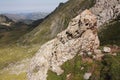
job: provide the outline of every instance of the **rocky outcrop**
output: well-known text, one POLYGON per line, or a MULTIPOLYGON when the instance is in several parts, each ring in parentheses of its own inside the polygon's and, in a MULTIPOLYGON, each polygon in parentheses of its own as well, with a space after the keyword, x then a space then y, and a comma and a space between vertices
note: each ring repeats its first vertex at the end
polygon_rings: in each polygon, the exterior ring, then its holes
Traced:
POLYGON ((76 54, 81 53, 86 54, 88 52, 94 53, 94 49, 95 50, 98 48, 99 44, 99 40, 97 34, 97 23, 96 16, 92 14, 89 10, 85 10, 79 15, 70 21, 68 28, 62 32, 58 34, 56 38, 52 40, 41 46, 41 47, 34 57, 32 59, 30 63, 30 66, 28 72, 28 79, 31 80, 46 80, 47 76, 47 72, 48 70, 52 70, 52 71, 57 73, 58 76, 64 72, 60 67, 62 64, 68 60, 72 59, 76 54))
POLYGON ((96 0, 96 4, 90 9, 97 17, 97 19, 98 27, 104 24, 104 23, 108 23, 110 20, 117 19, 119 17, 120 19, 120 0, 96 0))
MULTIPOLYGON (((48 70, 52 70, 52 71, 57 73, 58 76, 64 72, 60 67, 62 64, 68 60, 72 59, 77 53, 83 54, 87 54, 86 53, 91 55, 91 53, 99 53, 99 55, 95 57, 103 56, 100 51, 96 50, 98 48, 99 44, 99 40, 97 34, 97 28, 104 24, 105 23, 107 23, 112 20, 115 19, 119 18, 120 14, 120 0, 96 0, 96 4, 91 8, 88 10, 83 11, 82 13, 70 21, 68 28, 62 32, 58 34, 56 38, 48 42, 42 46, 41 47, 37 53, 32 59, 31 61, 29 70, 28 75, 28 79, 31 80, 46 80, 48 70)), ((53 31, 53 35, 55 32, 56 31, 53 31)), ((54 23, 55 25, 57 24, 55 23, 54 23)))

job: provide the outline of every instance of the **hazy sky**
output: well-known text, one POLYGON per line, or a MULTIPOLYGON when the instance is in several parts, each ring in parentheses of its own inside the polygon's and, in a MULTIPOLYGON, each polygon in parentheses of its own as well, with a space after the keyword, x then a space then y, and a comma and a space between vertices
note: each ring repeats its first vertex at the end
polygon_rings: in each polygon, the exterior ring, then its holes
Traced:
POLYGON ((49 12, 53 10, 57 7, 60 2, 65 2, 69 0, 0 0, 0 13, 1 13, 5 12, 3 13, 7 12, 19 12, 17 13, 22 12, 41 12, 39 11, 44 12, 49 12))

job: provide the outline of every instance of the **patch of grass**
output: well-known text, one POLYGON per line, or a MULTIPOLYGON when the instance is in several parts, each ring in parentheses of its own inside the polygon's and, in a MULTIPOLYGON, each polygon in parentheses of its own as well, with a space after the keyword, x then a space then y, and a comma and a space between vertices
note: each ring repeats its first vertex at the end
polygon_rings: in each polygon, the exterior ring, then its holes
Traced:
POLYGON ((57 76, 57 74, 49 70, 48 73, 48 75, 47 80, 62 80, 61 77, 62 76, 57 76))
POLYGON ((119 52, 117 56, 107 55, 105 55, 102 60, 103 61, 96 61, 96 60, 91 63, 82 61, 80 56, 76 56, 76 57, 66 62, 61 66, 64 71, 64 73, 58 76, 57 74, 51 71, 48 71, 48 75, 47 80, 66 80, 66 76, 69 74, 70 74, 69 79, 70 80, 84 80, 83 77, 86 72, 91 72, 92 74, 92 75, 89 80, 120 80, 120 54, 119 52), (81 71, 81 67, 84 67, 83 71, 82 69, 81 71))
POLYGON ((31 58, 38 50, 40 46, 38 45, 34 45, 30 46, 29 44, 29 47, 27 46, 11 45, 7 46, 0 47, 0 80, 27 80, 26 77, 26 73, 20 73, 19 75, 15 74, 10 74, 10 70, 9 72, 4 71, 6 72, 3 72, 3 68, 7 67, 8 65, 12 63, 14 66, 14 63, 21 61, 25 59, 31 58))
POLYGON ((0 80, 27 80, 26 75, 26 73, 21 73, 17 75, 18 74, 11 74, 7 72, 6 72, 2 74, 0 74, 0 80))
POLYGON ((72 74, 70 76, 70 80, 84 80, 83 77, 85 72, 87 72, 91 70, 94 63, 95 62, 91 63, 87 62, 83 62, 80 56, 75 56, 74 58, 66 62, 61 66, 64 71, 64 73, 58 76, 57 74, 51 71, 48 71, 48 75, 47 80, 66 80, 66 76, 69 74, 72 74), (84 67, 83 71, 82 69, 81 71, 81 67, 84 67))
POLYGON ((42 44, 49 40, 53 39, 57 34, 67 28, 68 25, 71 19, 78 15, 79 13, 86 9, 88 9, 94 5, 95 4, 95 0, 69 0, 69 1, 63 4, 63 3, 58 7, 54 10, 56 11, 54 11, 46 17, 42 23, 29 33, 22 37, 21 38, 19 41, 21 42, 19 43, 28 44, 35 44, 39 43, 42 44))
POLYGON ((108 55, 104 56, 102 62, 103 66, 101 70, 101 74, 100 77, 101 75, 101 80, 120 80, 120 54, 117 55, 119 56, 114 56, 108 55))
POLYGON ((8 45, 10 46, 6 46, 0 47, 0 69, 4 69, 3 68, 8 66, 10 63, 14 63, 21 60, 32 57, 37 51, 39 48, 39 46, 37 45, 33 45, 28 47, 22 46, 12 45, 8 45))
POLYGON ((120 45, 120 22, 118 21, 112 21, 108 24, 106 24, 103 26, 102 27, 99 32, 99 38, 101 42, 101 45, 106 45, 110 44, 108 45, 113 44, 120 45))

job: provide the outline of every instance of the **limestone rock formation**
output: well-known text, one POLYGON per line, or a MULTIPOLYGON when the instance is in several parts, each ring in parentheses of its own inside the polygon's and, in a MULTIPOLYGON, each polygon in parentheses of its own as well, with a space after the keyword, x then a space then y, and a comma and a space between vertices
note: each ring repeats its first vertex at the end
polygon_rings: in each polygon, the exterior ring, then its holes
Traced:
POLYGON ((109 22, 111 20, 118 18, 120 15, 120 0, 96 0, 96 4, 90 9, 93 13, 94 14, 97 16, 97 21, 98 27, 104 24, 105 23, 109 22))
POLYGON ((73 19, 71 21, 69 24, 68 28, 62 32, 58 34, 56 38, 52 40, 41 46, 41 47, 34 57, 32 59, 30 63, 30 66, 28 72, 28 79, 31 80, 46 80, 47 76, 47 71, 50 70, 57 73, 58 76, 64 72, 60 67, 62 64, 68 60, 72 59, 76 54, 83 52, 85 54, 86 52, 90 52, 94 53, 94 49, 95 50, 98 48, 99 44, 99 40, 97 34, 97 23, 96 16, 92 14, 89 10, 88 10, 83 11, 83 12, 73 19))

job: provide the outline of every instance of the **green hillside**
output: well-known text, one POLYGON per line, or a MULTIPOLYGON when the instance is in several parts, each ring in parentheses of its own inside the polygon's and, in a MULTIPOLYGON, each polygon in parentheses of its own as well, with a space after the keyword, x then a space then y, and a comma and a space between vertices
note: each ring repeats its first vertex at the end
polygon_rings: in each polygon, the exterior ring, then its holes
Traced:
MULTIPOLYGON (((32 57, 37 51, 40 47, 40 45, 55 37, 57 34, 66 28, 70 20, 77 15, 82 11, 87 8, 89 8, 93 6, 94 2, 94 0, 69 0, 69 1, 65 3, 61 3, 56 9, 55 11, 54 11, 46 17, 42 23, 33 30, 32 29, 35 27, 33 25, 31 29, 24 27, 23 25, 23 28, 19 28, 21 25, 15 30, 17 31, 12 30, 7 32, 2 33, 1 35, 4 34, 5 36, 1 38, 0 43, 2 43, 1 46, 4 46, 0 48, 0 80, 6 80, 4 79, 10 80, 14 80, 12 79, 19 80, 26 80, 25 78, 25 74, 27 73, 22 73, 18 75, 14 74, 10 74, 9 71, 3 71, 3 68, 7 67, 8 65, 12 63, 16 63, 18 61, 32 57), (22 37, 25 33, 27 33, 26 35, 22 37), (55 24, 52 26, 50 25, 55 24), (31 30, 33 31, 29 32, 31 30), (7 76, 7 77, 4 76, 8 75, 7 76), (17 44, 16 42, 17 39, 17 44), (4 43, 6 44, 3 44, 4 43), (28 44, 30 45, 27 45, 28 44)), ((18 26, 17 24, 16 26, 18 26)))
MULTIPOLYGON (((5 27, 7 26, 0 25, 0 80, 27 80, 26 77, 26 72, 20 72, 19 74, 11 73, 11 72, 8 65, 12 64, 13 66, 14 64, 13 68, 16 64, 16 62, 19 62, 23 60, 31 58, 37 52, 41 45, 48 41, 52 39, 60 32, 67 28, 68 24, 72 18, 73 18, 81 12, 86 9, 88 9, 92 7, 95 3, 96 0, 69 0, 68 2, 64 3, 60 3, 58 7, 50 14, 39 23, 36 21, 35 23, 37 24, 32 24, 32 27, 29 26, 25 24, 19 23, 17 23, 10 27, 5 27), (37 27, 33 25, 38 25, 37 27), (8 67, 8 71, 7 69, 8 67)), ((82 57, 78 56, 78 55, 72 59, 68 61, 61 66, 64 71, 65 71, 62 75, 58 76, 54 73, 52 71, 48 71, 48 75, 47 79, 50 80, 66 80, 66 76, 69 74, 71 74, 69 79, 67 80, 83 80, 83 76, 86 71, 90 71, 92 68, 94 76, 93 74, 90 79, 91 80, 120 80, 120 66, 120 51, 118 51, 117 54, 117 56, 105 55, 101 61, 92 60, 91 62, 82 62, 82 57), (83 67, 85 68, 82 70, 80 70, 82 66, 83 67)), ((114 20, 106 24, 102 25, 98 32, 101 43, 100 49, 107 45, 111 46, 116 45, 120 46, 120 23, 119 19, 115 20, 114 20)), ((25 68, 26 69, 28 68, 28 64, 25 68)))
POLYGON ((65 3, 61 3, 60 2, 59 7, 56 8, 55 11, 54 11, 45 18, 43 22, 32 31, 31 32, 27 34, 18 41, 18 42, 22 43, 21 42, 24 44, 34 44, 32 43, 37 44, 35 43, 39 44, 42 44, 51 39, 55 37, 57 34, 58 33, 65 29, 67 27, 70 20, 77 15, 82 11, 85 9, 87 9, 93 6, 95 2, 95 0, 69 0, 69 1, 65 3))

